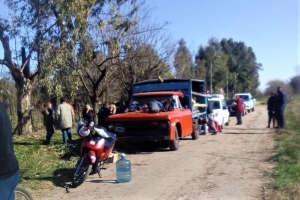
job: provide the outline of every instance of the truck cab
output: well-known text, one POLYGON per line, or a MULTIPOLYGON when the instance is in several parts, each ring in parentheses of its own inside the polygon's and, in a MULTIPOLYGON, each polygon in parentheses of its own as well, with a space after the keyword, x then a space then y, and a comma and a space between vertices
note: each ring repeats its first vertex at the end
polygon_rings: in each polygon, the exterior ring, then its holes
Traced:
POLYGON ((179 139, 190 135, 195 141, 199 136, 199 124, 206 114, 207 96, 204 92, 205 85, 205 81, 190 79, 168 79, 164 80, 149 80, 140 82, 132 85, 132 89, 131 104, 135 104, 136 109, 124 113, 112 115, 109 116, 106 121, 108 130, 116 134, 118 140, 131 142, 148 141, 167 141, 170 150, 178 150, 179 146, 179 139), (160 112, 152 113, 145 109, 148 102, 155 100, 155 101, 162 102, 170 98, 173 102, 173 110, 161 110, 160 112))

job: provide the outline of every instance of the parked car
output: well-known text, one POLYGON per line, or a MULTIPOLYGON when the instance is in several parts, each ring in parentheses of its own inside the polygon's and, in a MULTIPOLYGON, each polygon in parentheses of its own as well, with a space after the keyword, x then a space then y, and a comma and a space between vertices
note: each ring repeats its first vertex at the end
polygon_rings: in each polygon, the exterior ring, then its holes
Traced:
MULTIPOLYGON (((233 105, 232 107, 233 102, 235 102, 235 99, 229 99, 226 101, 226 105, 227 105, 230 116, 235 116, 236 114, 236 109, 233 105)), ((243 116, 247 115, 248 111, 247 112, 245 101, 243 104, 244 108, 244 112, 242 113, 242 117, 243 116)))
POLYGON ((209 98, 208 101, 209 104, 212 104, 214 116, 214 119, 219 123, 217 124, 221 125, 221 128, 224 128, 224 125, 229 125, 230 120, 229 115, 230 115, 228 109, 228 108, 224 99, 220 98, 209 98))
POLYGON ((252 111, 253 113, 255 105, 256 101, 256 100, 252 95, 251 93, 247 92, 244 93, 237 93, 234 95, 239 95, 240 97, 241 98, 242 98, 246 106, 248 112, 250 113, 252 111))

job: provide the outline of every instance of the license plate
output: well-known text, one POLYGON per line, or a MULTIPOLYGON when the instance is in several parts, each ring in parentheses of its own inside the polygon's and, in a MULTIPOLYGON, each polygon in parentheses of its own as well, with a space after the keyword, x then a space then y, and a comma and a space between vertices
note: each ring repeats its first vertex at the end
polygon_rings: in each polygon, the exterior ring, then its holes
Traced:
POLYGON ((121 132, 121 133, 125 132, 125 128, 123 127, 115 127, 115 131, 117 132, 121 132))

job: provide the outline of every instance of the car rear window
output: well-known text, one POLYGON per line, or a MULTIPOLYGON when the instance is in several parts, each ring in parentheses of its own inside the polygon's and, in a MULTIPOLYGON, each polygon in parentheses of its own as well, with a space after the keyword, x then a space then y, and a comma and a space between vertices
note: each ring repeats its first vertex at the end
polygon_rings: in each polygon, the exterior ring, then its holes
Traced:
POLYGON ((221 108, 220 103, 219 101, 209 100, 208 102, 211 106, 212 104, 213 109, 220 109, 221 108))
POLYGON ((249 96, 247 95, 239 95, 242 99, 247 100, 249 100, 249 96))

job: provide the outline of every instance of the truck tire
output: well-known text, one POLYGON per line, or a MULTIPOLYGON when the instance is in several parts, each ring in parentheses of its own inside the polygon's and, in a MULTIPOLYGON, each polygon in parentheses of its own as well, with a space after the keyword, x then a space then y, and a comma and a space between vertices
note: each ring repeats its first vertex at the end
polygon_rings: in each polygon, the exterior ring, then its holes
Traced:
POLYGON ((228 120, 225 124, 225 126, 229 126, 230 121, 230 117, 228 117, 228 120))
POLYGON ((174 139, 169 141, 169 147, 171 151, 175 151, 178 150, 179 146, 179 139, 177 127, 175 127, 174 134, 174 139))
POLYGON ((252 109, 252 112, 254 112, 254 106, 252 109))
POLYGON ((199 126, 198 121, 194 120, 196 121, 193 121, 193 131, 191 135, 193 140, 197 140, 199 137, 199 126))

